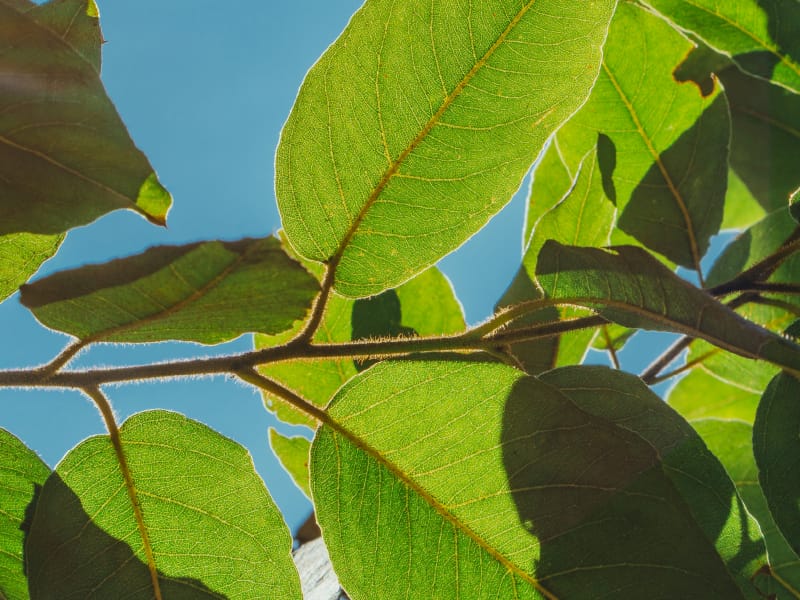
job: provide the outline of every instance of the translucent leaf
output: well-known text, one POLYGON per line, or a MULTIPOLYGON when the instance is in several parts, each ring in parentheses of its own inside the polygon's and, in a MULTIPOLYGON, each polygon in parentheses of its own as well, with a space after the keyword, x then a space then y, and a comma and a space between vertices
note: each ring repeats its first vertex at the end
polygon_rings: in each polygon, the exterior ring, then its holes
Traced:
POLYGON ((575 175, 571 173, 561 158, 558 146, 557 137, 554 136, 543 155, 533 174, 526 208, 525 223, 523 234, 523 250, 527 247, 534 227, 541 217, 567 195, 574 183, 575 175))
POLYGON ((775 377, 766 389, 759 405, 753 432, 753 447, 759 475, 759 480, 771 512, 778 527, 796 554, 800 554, 800 481, 797 476, 800 463, 800 381, 784 372, 775 377))
POLYGON ((605 249, 564 246, 549 240, 543 247, 538 259, 536 276, 546 295, 560 303, 597 307, 602 315, 624 326, 677 332, 705 339, 720 348, 748 358, 764 360, 800 374, 800 346, 748 321, 701 290, 691 285, 670 271, 646 252, 638 247, 622 246, 605 249))
POLYGON ((599 133, 606 135, 605 163, 614 171, 607 176, 608 197, 615 197, 619 213, 614 243, 630 243, 633 239, 680 265, 696 270, 708 247, 710 237, 718 232, 722 220, 728 167, 727 157, 730 134, 730 119, 724 96, 718 88, 704 98, 693 84, 677 84, 672 73, 694 45, 661 19, 631 3, 621 3, 614 17, 605 49, 601 74, 588 101, 558 134, 559 149, 568 165, 575 165, 597 141, 599 133))
POLYGON ((292 479, 308 498, 312 498, 309 486, 309 470, 308 463, 311 443, 304 437, 299 436, 289 437, 283 435, 274 429, 270 427, 269 434, 270 447, 292 479))
POLYGON ((473 3, 368 0, 352 19, 344 32, 308 73, 281 137, 276 162, 278 203, 286 233, 294 248, 308 259, 331 262, 335 267, 335 288, 344 295, 364 298, 401 284, 465 242, 508 202, 549 136, 583 103, 596 78, 608 23, 617 1, 605 0, 576 4, 553 0, 514 2, 495 0, 473 3))
POLYGON ((749 580, 764 556, 757 527, 742 510, 733 485, 691 428, 636 378, 604 369, 575 368, 552 371, 546 383, 501 364, 463 361, 405 361, 380 363, 344 386, 329 409, 336 426, 323 426, 312 446, 312 484, 319 522, 339 579, 352 598, 560 598, 612 596, 616 598, 757 598, 749 580))
POLYGON ((3 200, 0 210, 0 234, 24 232, 43 234, 56 234, 90 222, 112 210, 123 208, 135 210, 155 223, 164 224, 172 199, 158 182, 146 158, 133 144, 113 105, 106 94, 99 77, 99 50, 102 39, 97 18, 87 14, 87 0, 65 0, 52 2, 28 11, 0 2, 1 41, 0 52, 3 57, 3 94, 0 102, 0 190, 3 200))
POLYGON ((749 423, 753 423, 760 395, 722 381, 711 375, 701 367, 694 369, 677 383, 670 391, 667 397, 668 404, 688 420, 705 418, 736 419, 749 423))
POLYGON ((793 0, 648 0, 650 4, 680 27, 695 33, 713 48, 730 56, 745 70, 776 82, 800 94, 800 4, 793 0))
POLYGON ((61 234, 54 235, 22 233, 17 233, 0 236, 0 301, 12 294, 36 272, 42 263, 55 254, 64 238, 61 234))
POLYGON ((743 182, 733 170, 729 170, 728 177, 728 183, 723 220, 721 228, 723 230, 747 228, 763 218, 767 214, 743 182))
POLYGON ((47 598, 153 598, 152 570, 156 570, 163 599, 193 600, 224 597, 230 600, 255 598, 301 599, 299 579, 291 558, 291 536, 245 449, 203 425, 174 413, 154 411, 131 416, 120 431, 143 520, 139 527, 114 451, 107 435, 88 438, 69 453, 46 482, 42 490, 28 540, 28 571, 32 600, 47 598), (143 542, 142 528, 146 531, 149 544, 143 542))
MULTIPOLYGON (((320 327, 314 337, 314 342, 325 343, 347 342, 355 339, 405 335, 427 336, 453 334, 463 331, 466 327, 461 306, 456 298, 450 281, 434 266, 398 288, 369 299, 352 300, 334 294, 330 298, 320 327)), ((260 372, 290 388, 304 398, 320 406, 325 406, 339 387, 358 372, 357 363, 350 359, 302 361, 277 363, 259 366, 260 372)), ((317 424, 302 412, 265 392, 266 405, 283 421, 315 428, 317 424)), ((255 342, 256 348, 271 347, 291 337, 291 333, 280 336, 256 336, 255 342)))
POLYGON ((764 592, 765 596, 783 600, 789 600, 800 596, 800 558, 791 548, 776 526, 758 481, 758 473, 753 455, 752 436, 752 425, 738 421, 728 421, 716 419, 704 419, 691 422, 693 426, 716 457, 722 462, 733 481, 748 510, 758 521, 765 540, 769 562, 769 571, 761 573, 754 579, 754 583, 764 592), (771 573, 776 577, 768 577, 771 573))
POLYGON ((39 491, 51 471, 33 451, 29 449, 17 438, 5 430, 0 429, 0 597, 6 600, 29 600, 28 587, 24 563, 25 558, 24 543, 30 517, 33 513, 39 491))
POLYGON ((277 333, 291 328, 295 320, 303 319, 319 288, 313 277, 285 254, 274 237, 227 242, 204 242, 181 246, 162 246, 152 248, 139 255, 55 274, 22 288, 21 300, 44 325, 73 335, 87 342, 149 342, 165 340, 184 340, 210 344, 226 341, 248 332, 277 333))

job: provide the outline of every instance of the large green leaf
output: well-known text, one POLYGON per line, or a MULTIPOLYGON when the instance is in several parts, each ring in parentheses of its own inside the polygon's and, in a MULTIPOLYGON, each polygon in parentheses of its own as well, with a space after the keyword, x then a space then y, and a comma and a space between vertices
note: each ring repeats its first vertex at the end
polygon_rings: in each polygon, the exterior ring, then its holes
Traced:
POLYGON ((742 68, 760 76, 771 79, 800 94, 800 4, 795 0, 647 0, 650 4, 680 27, 693 32, 718 51, 733 57, 742 68))
POLYGON ((780 373, 768 386, 759 405, 753 432, 753 447, 759 474, 759 479, 771 513, 778 527, 796 554, 800 554, 800 480, 797 475, 800 468, 800 381, 785 373, 780 373))
POLYGON ((102 86, 99 75, 99 50, 102 39, 97 18, 89 9, 94 5, 86 0, 61 0, 22 12, 19 6, 0 3, 0 53, 3 58, 3 92, 0 102, 0 192, 3 200, 0 210, 0 234, 23 232, 56 234, 87 223, 112 210, 122 208, 135 210, 155 223, 163 224, 172 199, 161 186, 146 158, 134 145, 102 86))
MULTIPOLYGON (((549 238, 569 245, 602 246, 608 243, 615 216, 615 207, 604 191, 604 177, 597 158, 597 151, 592 150, 584 159, 574 183, 562 199, 541 215, 533 227, 523 259, 522 269, 500 301, 499 306, 509 306, 542 297, 541 291, 533 285, 536 262, 540 249, 549 238)), ((595 333, 592 329, 567 333, 560 336, 511 345, 509 351, 526 371, 533 374, 558 366, 581 363, 595 333)), ((568 307, 551 308, 515 321, 512 327, 527 326, 540 322, 571 318, 584 315, 587 311, 568 307)))
POLYGON ((597 307, 601 315, 625 326, 678 332, 702 338, 723 349, 748 358, 767 361, 800 374, 800 346, 750 322, 703 291, 684 281, 639 247, 620 246, 607 249, 564 246, 554 241, 547 241, 539 254, 536 276, 546 295, 558 303, 597 307))
MULTIPOLYGON (((448 279, 434 266, 397 288, 369 299, 351 300, 335 294, 330 297, 322 322, 314 337, 314 341, 320 343, 346 342, 356 339, 404 335, 432 336, 459 333, 466 327, 461 307, 448 279)), ((276 380, 318 406, 325 406, 339 387, 356 374, 363 363, 357 363, 350 359, 331 359, 332 360, 296 361, 262 365, 258 368, 262 374, 276 380)), ((282 421, 316 427, 316 423, 305 414, 268 393, 264 392, 266 404, 282 421)), ((256 348, 270 347, 287 340, 294 334, 290 332, 279 336, 255 336, 256 348)))
POLYGON ((33 451, 29 449, 18 439, 7 431, 0 429, 0 598, 7 600, 28 600, 29 596, 24 564, 24 543, 28 518, 32 513, 39 490, 51 471, 33 451))
POLYGON ((366 297, 402 283, 465 242, 508 202, 549 136, 583 103, 596 78, 608 24, 617 0, 569 3, 558 0, 488 0, 480 3, 410 0, 402 2, 368 0, 307 76, 281 136, 276 162, 278 204, 288 239, 302 256, 335 265, 335 289, 348 296, 366 297))
POLYGON ((70 452, 43 486, 27 544, 27 566, 32 600, 47 598, 154 598, 150 569, 157 569, 160 588, 164 599, 226 598, 230 600, 256 598, 301 598, 299 579, 291 558, 291 536, 245 449, 203 425, 174 413, 155 411, 134 415, 121 427, 121 438, 142 516, 139 526, 109 436, 90 437, 70 452), (147 559, 146 544, 152 549, 152 563, 147 559))
POLYGON ((210 344, 226 341, 248 332, 278 333, 291 328, 294 321, 303 318, 319 288, 313 277, 299 264, 286 255, 275 237, 227 242, 206 242, 187 245, 154 247, 139 255, 106 263, 58 273, 22 288, 21 300, 44 325, 73 335, 86 342, 149 342, 165 340, 184 340, 210 344))
MULTIPOLYGON (((713 419, 692 420, 692 425, 702 438, 708 447, 726 468, 748 510, 758 521, 764 536, 769 560, 770 571, 775 577, 769 579, 759 576, 753 581, 768 594, 777 594, 769 597, 787 600, 800 597, 800 558, 791 548, 776 526, 758 481, 757 469, 753 455, 752 436, 752 426, 744 422, 713 419)), ((706 398, 702 395, 695 398, 699 403, 706 398)))
POLYGON ((607 176, 610 197, 615 197, 619 213, 615 243, 630 243, 631 237, 674 262, 696 270, 712 236, 718 231, 722 219, 728 167, 727 159, 730 128, 728 109, 723 95, 718 88, 704 98, 693 84, 676 84, 673 71, 693 46, 691 42, 658 17, 630 3, 622 3, 614 16, 605 50, 602 71, 588 101, 558 134, 559 147, 568 165, 575 165, 597 141, 599 133, 606 135, 605 163, 614 171, 607 176))
POLYGON ((754 420, 759 398, 758 394, 727 383, 711 375, 701 367, 696 367, 670 390, 667 400, 669 404, 687 420, 692 420, 704 418, 737 419, 751 424, 754 420))
POLYGON ((690 427, 634 377, 603 369, 576 368, 551 372, 547 383, 501 364, 463 361, 403 361, 378 364, 342 388, 329 410, 335 425, 322 427, 312 447, 312 484, 319 522, 340 581, 354 600, 378 598, 574 598, 586 596, 624 598, 756 598, 748 580, 764 553, 756 526, 743 512, 730 480, 690 427))

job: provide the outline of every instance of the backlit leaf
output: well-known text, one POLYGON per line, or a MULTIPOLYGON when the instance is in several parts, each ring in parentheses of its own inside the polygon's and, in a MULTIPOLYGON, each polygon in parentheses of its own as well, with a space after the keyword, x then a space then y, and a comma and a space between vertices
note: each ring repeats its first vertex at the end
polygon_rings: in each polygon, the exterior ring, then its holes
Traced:
POLYGON ((33 451, 29 449, 17 438, 5 430, 0 429, 0 598, 7 600, 28 600, 29 596, 24 564, 24 545, 26 533, 39 490, 51 471, 33 451))
POLYGON ((523 250, 527 247, 534 227, 541 217, 567 195, 573 184, 577 170, 575 174, 571 173, 561 158, 558 148, 557 136, 554 136, 541 158, 533 173, 526 209, 525 224, 523 234, 523 250))
POLYGON ((92 221, 111 210, 126 208, 137 211, 154 223, 164 224, 172 199, 158 181, 146 158, 133 144, 113 105, 107 96, 99 77, 99 48, 102 40, 98 20, 87 13, 87 0, 65 0, 52 2, 28 11, 0 2, 0 54, 3 58, 0 105, 0 174, 0 234, 23 232, 43 234, 57 234, 92 221))
POLYGON ((741 68, 752 73, 773 80, 800 94, 800 4, 794 0, 647 0, 650 4, 680 27, 695 33, 713 48, 734 58, 741 68))
POLYGON ((676 84, 673 71, 694 45, 661 19, 631 3, 621 3, 614 17, 605 49, 601 73, 588 101, 558 134, 559 147, 567 164, 575 165, 598 140, 598 133, 606 138, 605 161, 614 171, 606 178, 610 196, 615 196, 619 213, 614 243, 630 243, 631 238, 680 265, 695 269, 708 248, 710 237, 718 232, 722 219, 728 167, 727 155, 730 132, 729 114, 724 95, 717 89, 704 98, 694 84, 676 84))
POLYGON ((4 299, 13 293, 35 273, 43 262, 55 254, 65 236, 59 234, 55 235, 22 233, 0 236, 0 300, 4 299))
POLYGON ((277 333, 291 328, 294 321, 304 317, 318 289, 317 282, 301 266, 286 255, 274 237, 227 242, 205 242, 181 246, 162 246, 152 248, 139 255, 55 274, 22 288, 21 300, 45 326, 74 335, 86 342, 149 342, 165 340, 184 340, 210 344, 226 341, 248 332, 277 333))
POLYGON ((340 581, 354 600, 373 598, 569 598, 586 596, 624 598, 758 598, 749 581, 764 555, 757 527, 743 511, 730 479, 693 430, 635 377, 605 369, 565 368, 548 373, 547 383, 498 363, 438 361, 400 361, 380 363, 347 384, 337 395, 329 411, 337 426, 323 426, 312 446, 312 482, 319 523, 340 581))
POLYGON ((705 339, 720 348, 748 358, 764 360, 800 374, 800 346, 748 321, 704 292, 674 274, 642 249, 631 246, 620 246, 607 249, 564 246, 549 240, 543 247, 538 259, 536 276, 547 297, 562 303, 596 307, 602 316, 626 326, 678 332, 705 339))
MULTIPOLYGON (((291 536, 245 449, 203 425, 175 413, 152 411, 130 417, 121 429, 122 444, 127 457, 163 598, 172 600, 276 598, 301 599, 299 579, 291 558, 291 536)), ((67 455, 44 485, 30 531, 27 562, 32 600, 44 598, 153 598, 153 588, 145 546, 109 436, 95 436, 81 443, 67 455)))
POLYGON ((800 469, 800 387, 800 381, 784 372, 775 377, 766 389, 759 405, 753 432, 753 447, 759 475, 759 480, 776 525, 796 554, 800 554, 800 479, 796 476, 800 469))
POLYGON ((286 437, 271 427, 269 433, 269 440, 271 449, 295 483, 309 499, 311 495, 309 485, 309 472, 308 463, 311 443, 303 436, 286 437))
POLYGON ((705 418, 736 419, 749 423, 754 421, 759 398, 758 394, 727 383, 711 375, 701 367, 696 367, 676 384, 670 391, 667 397, 668 404, 688 420, 693 420, 705 418))
POLYGON ((508 202, 548 138, 584 101, 597 76, 604 39, 616 0, 570 3, 559 0, 488 0, 480 3, 368 0, 307 76, 281 136, 276 165, 276 189, 283 225, 294 249, 309 259, 331 262, 335 267, 335 288, 344 295, 363 298, 397 286, 462 244, 508 202))

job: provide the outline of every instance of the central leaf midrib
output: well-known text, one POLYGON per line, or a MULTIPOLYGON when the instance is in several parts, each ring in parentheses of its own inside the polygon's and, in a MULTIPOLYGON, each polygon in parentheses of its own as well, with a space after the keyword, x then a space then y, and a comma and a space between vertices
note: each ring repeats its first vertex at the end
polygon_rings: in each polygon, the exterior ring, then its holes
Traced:
POLYGON ((345 250, 369 211, 390 181, 396 174, 406 158, 413 152, 439 122, 442 116, 458 97, 468 84, 485 65, 498 48, 504 43, 508 36, 537 0, 529 0, 518 12, 490 47, 446 97, 438 109, 409 144, 387 168, 344 236, 335 253, 329 262, 333 271, 337 267, 345 250))

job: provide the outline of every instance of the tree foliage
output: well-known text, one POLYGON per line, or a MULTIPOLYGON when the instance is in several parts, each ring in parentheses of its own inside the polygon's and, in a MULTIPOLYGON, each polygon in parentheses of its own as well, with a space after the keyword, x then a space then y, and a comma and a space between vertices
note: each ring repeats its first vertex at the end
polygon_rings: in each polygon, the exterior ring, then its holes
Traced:
POLYGON ((93 0, 0 1, 0 297, 16 293, 42 324, 74 338, 64 351, 41 367, 0 371, 0 386, 80 390, 97 405, 109 433, 82 441, 52 471, 11 432, 0 429, 0 597, 15 600, 58 598, 303 598, 289 532, 245 448, 200 423, 164 410, 139 413, 118 425, 110 401, 110 384, 222 374, 258 388, 279 419, 308 427, 309 439, 270 432, 268 441, 300 488, 309 495, 336 573, 353 598, 800 598, 800 344, 800 229, 796 191, 800 186, 800 5, 794 0, 516 1, 368 0, 306 76, 276 149, 276 192, 284 230, 276 237, 154 247, 138 255, 29 281, 69 230, 123 207, 163 226, 172 199, 125 128, 101 85, 99 12, 93 0), (505 205, 532 171, 520 269, 489 320, 467 328, 454 290, 434 264, 477 232, 505 205), (71 360, 90 344, 177 341, 217 344, 253 333, 252 352, 111 368, 72 369, 71 360), (643 373, 627 373, 616 352, 641 329, 673 332, 680 337, 643 373), (731 226, 741 232, 703 272, 711 237, 731 226), (615 368, 584 364, 591 349, 607 352, 615 368), (680 381, 662 399, 649 388, 674 377, 680 381))

